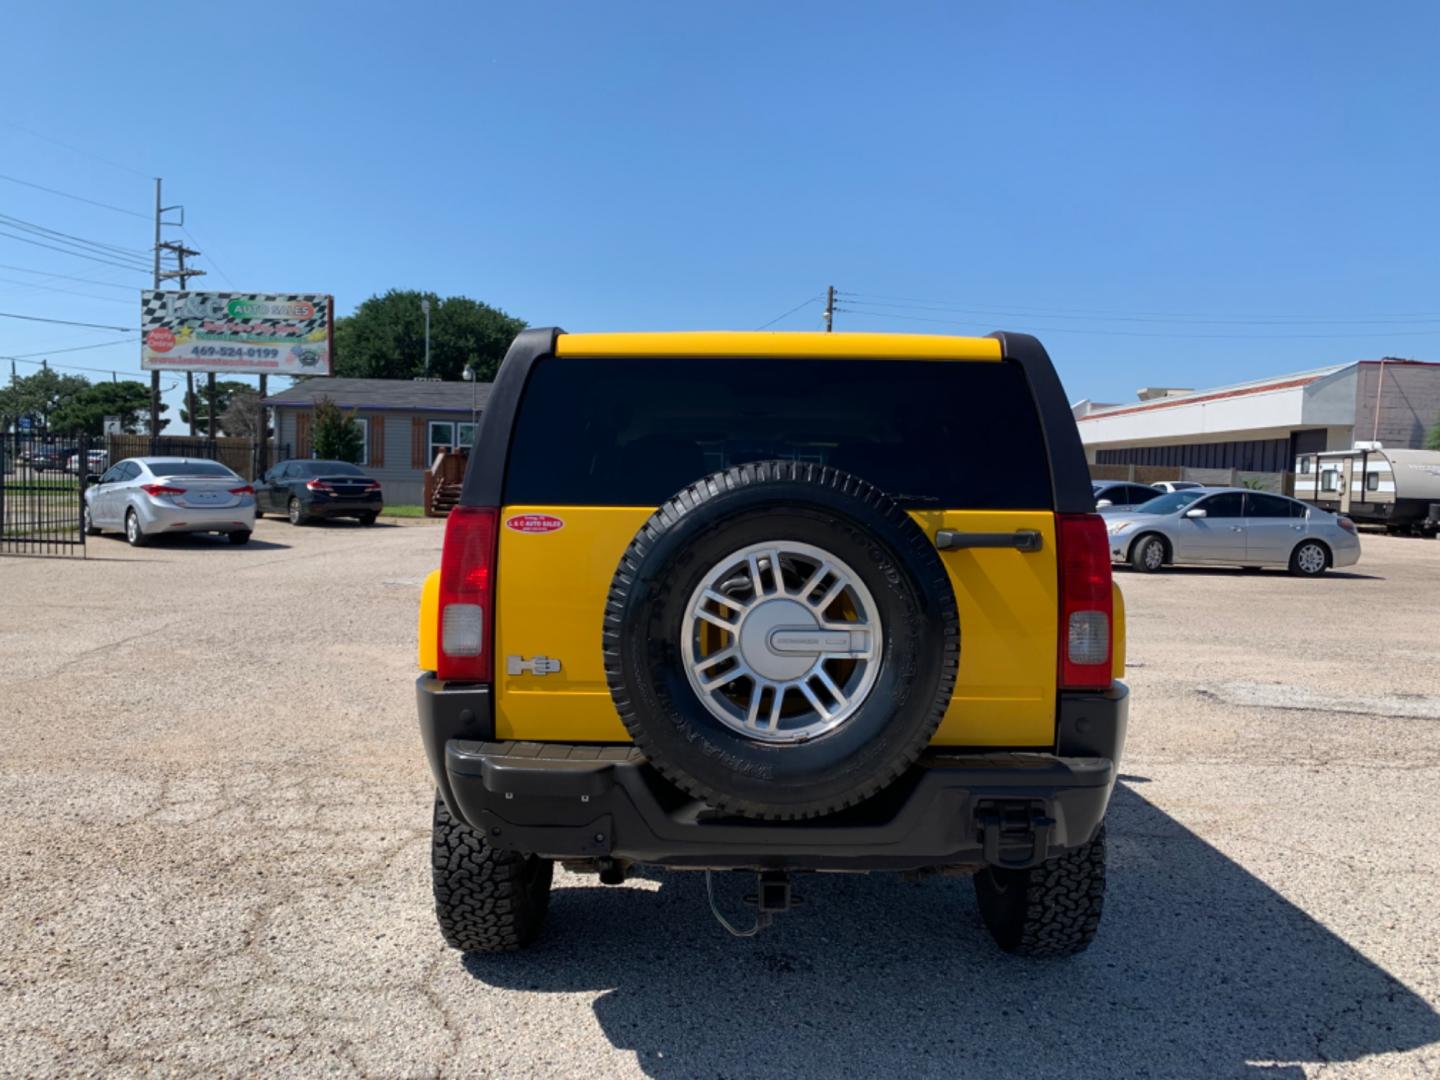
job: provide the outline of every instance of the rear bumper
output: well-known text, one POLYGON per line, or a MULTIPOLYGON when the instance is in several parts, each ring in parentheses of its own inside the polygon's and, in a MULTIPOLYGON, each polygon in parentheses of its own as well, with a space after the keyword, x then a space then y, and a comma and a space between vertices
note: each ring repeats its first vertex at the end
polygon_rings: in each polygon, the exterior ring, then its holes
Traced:
POLYGON ((255 502, 250 498, 244 498, 235 505, 227 507, 184 507, 160 504, 154 499, 139 499, 130 504, 137 508, 144 531, 153 534, 166 532, 237 531, 249 531, 254 529, 255 502))
POLYGON ((1056 747, 1044 752, 977 752, 932 748, 903 778, 869 801, 840 813, 800 822, 764 822, 719 815, 664 780, 635 747, 494 741, 488 687, 445 685, 427 674, 417 684, 422 735, 432 772, 449 807, 495 846, 558 858, 610 858, 673 866, 856 870, 966 865, 1030 865, 1088 842, 1100 826, 1115 782, 1128 714, 1128 689, 1117 681, 1107 693, 1062 698, 1056 747))
POLYGON ((383 500, 379 494, 372 498, 336 499, 318 500, 305 504, 305 511, 312 516, 319 518, 335 516, 355 516, 361 514, 380 513, 383 509, 383 500))

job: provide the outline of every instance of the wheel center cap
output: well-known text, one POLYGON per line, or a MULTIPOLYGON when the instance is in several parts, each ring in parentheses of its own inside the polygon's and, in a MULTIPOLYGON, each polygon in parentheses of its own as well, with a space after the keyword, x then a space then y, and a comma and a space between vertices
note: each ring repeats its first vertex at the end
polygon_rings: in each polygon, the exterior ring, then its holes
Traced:
POLYGON ((849 635, 821 630, 816 615, 805 605, 792 599, 776 598, 759 603, 745 617, 739 629, 738 646, 742 659, 749 668, 765 678, 776 681, 797 680, 811 669, 820 655, 834 647, 826 644, 827 638, 838 637, 842 649, 849 635))

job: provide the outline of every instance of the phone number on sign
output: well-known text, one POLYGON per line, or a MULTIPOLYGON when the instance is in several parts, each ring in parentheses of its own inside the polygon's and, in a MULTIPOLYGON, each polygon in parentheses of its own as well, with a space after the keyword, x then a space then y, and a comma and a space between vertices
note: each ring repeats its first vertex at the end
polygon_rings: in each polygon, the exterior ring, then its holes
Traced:
POLYGON ((280 357, 280 350, 276 348, 254 347, 196 346, 189 350, 189 355, 193 357, 207 357, 253 359, 272 359, 280 357))

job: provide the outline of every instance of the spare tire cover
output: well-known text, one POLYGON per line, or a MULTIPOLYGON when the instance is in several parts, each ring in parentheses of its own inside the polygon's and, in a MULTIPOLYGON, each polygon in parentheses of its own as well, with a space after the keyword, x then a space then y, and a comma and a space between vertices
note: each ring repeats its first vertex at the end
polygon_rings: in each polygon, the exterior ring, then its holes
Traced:
POLYGON ((603 644, 608 685, 622 722, 652 765, 675 785, 718 810, 752 818, 793 819, 833 813, 876 794, 906 771, 927 745, 949 704, 959 662, 960 630, 954 594, 940 558, 924 532, 894 500, 860 478, 832 468, 786 462, 758 462, 720 471, 681 491, 657 510, 632 539, 614 574, 605 612, 603 644))

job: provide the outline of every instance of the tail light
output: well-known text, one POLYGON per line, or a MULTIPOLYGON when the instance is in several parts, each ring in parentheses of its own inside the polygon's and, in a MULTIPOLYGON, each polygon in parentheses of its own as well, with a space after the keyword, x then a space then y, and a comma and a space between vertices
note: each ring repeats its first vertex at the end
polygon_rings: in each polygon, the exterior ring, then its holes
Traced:
POLYGON ((443 680, 485 682, 493 678, 493 605, 498 511, 494 509, 457 506, 448 517, 442 555, 439 600, 439 644, 436 675, 443 680))
POLYGON ((373 480, 368 482, 364 490, 368 492, 379 491, 381 490, 381 484, 378 482, 373 480))
POLYGON ((329 492, 333 491, 333 487, 328 482, 321 480, 312 480, 306 482, 306 488, 311 491, 320 491, 329 492))
POLYGON ((1353 520, 1346 516, 1342 515, 1337 515, 1337 523, 1341 529, 1353 535, 1358 535, 1358 531, 1353 520))
POLYGON ((240 495, 254 495, 254 490, 252 485, 244 485, 239 487, 229 489, 229 494, 240 495))
POLYGON ((1105 689, 1111 684, 1113 596, 1110 555, 1106 528, 1102 518, 1095 514, 1057 515, 1060 592, 1060 642, 1059 675, 1060 687, 1068 689, 1105 689))
POLYGON ((176 495, 185 494, 186 489, 160 484, 143 484, 140 489, 152 496, 167 495, 176 495))

